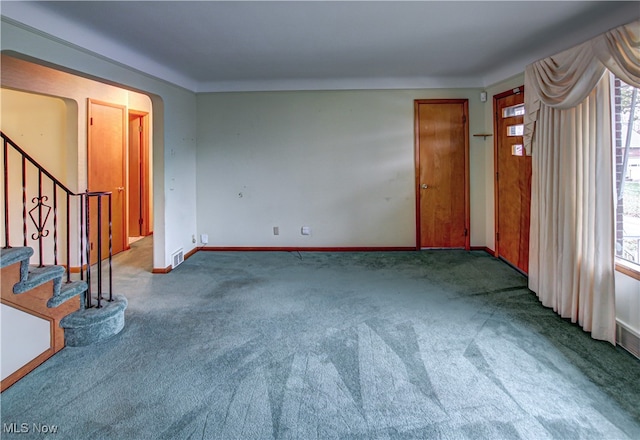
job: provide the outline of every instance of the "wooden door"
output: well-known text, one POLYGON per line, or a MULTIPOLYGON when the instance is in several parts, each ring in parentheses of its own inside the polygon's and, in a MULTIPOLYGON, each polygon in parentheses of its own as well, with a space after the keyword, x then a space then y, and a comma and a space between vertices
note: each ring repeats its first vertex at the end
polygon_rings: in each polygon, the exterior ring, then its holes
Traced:
POLYGON ((128 202, 129 210, 129 237, 135 237, 147 236, 151 233, 151 194, 149 181, 150 175, 149 130, 149 113, 131 110, 129 114, 129 185, 127 189, 129 194, 128 202))
MULTIPOLYGON (((120 252, 126 248, 126 229, 125 225, 126 211, 126 161, 126 108, 122 106, 89 99, 88 153, 88 189, 91 193, 104 191, 112 193, 112 250, 113 254, 120 252)), ((91 235, 92 263, 97 262, 97 201, 94 197, 90 203, 91 217, 91 235)), ((109 246, 108 204, 106 198, 103 203, 102 228, 102 260, 108 256, 109 246)))
POLYGON ((149 142, 148 135, 149 129, 148 112, 129 111, 129 133, 128 166, 129 174, 128 183, 129 233, 130 237, 145 236, 151 234, 150 207, 149 170, 149 142))
POLYGON ((528 272, 531 184, 531 157, 524 152, 522 132, 523 128, 524 102, 524 87, 519 88, 494 96, 496 179, 496 255, 524 273, 528 272))
POLYGON ((141 149, 143 145, 142 139, 143 131, 142 117, 138 115, 129 113, 129 162, 128 160, 129 167, 128 203, 129 209, 129 236, 133 237, 142 236, 142 190, 141 186, 142 182, 142 171, 141 167, 142 153, 141 149))
POLYGON ((468 100, 453 99, 451 100, 415 100, 416 160, 416 190, 417 244, 419 248, 469 248, 468 135, 468 100))

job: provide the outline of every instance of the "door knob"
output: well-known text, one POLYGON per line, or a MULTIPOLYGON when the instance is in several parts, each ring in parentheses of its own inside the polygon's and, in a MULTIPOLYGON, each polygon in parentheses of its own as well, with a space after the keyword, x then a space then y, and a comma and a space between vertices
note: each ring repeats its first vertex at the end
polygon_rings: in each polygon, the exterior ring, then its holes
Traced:
POLYGON ((421 183, 421 189, 427 189, 428 187, 428 185, 423 183, 422 185, 421 183))
POLYGON ((121 186, 122 187, 117 187, 117 190, 121 192, 124 191, 125 188, 121 186))

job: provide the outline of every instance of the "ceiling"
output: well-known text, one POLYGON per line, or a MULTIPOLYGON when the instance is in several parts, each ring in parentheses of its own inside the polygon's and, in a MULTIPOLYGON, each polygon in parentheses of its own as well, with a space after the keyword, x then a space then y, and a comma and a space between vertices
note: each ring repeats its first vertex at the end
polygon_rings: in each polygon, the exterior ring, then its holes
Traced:
POLYGON ((360 1, 231 1, 134 1, 12 2, 2 1, 2 15, 11 22, 29 26, 85 49, 194 91, 395 88, 442 87, 484 87, 522 72, 526 64, 582 42, 611 28, 640 18, 639 2, 585 1, 497 1, 412 1, 408 2, 360 1))

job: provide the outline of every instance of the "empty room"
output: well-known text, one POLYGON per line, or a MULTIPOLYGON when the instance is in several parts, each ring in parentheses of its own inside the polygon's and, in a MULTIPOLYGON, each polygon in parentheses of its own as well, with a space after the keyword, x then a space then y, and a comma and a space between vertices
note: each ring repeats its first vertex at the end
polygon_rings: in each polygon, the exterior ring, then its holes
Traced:
POLYGON ((0 127, 2 139, 1 346, 1 438, 136 439, 458 439, 640 439, 640 4, 636 1, 499 2, 471 1, 3 1, 0 10, 0 127))

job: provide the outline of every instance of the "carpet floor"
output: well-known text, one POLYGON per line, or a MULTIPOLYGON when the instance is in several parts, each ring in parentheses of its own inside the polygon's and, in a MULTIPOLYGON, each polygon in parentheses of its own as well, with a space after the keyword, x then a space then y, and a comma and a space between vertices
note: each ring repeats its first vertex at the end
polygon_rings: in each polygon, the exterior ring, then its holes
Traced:
POLYGON ((0 395, 3 438, 110 439, 640 439, 640 361, 618 347, 591 339, 589 335, 543 306, 526 287, 526 279, 510 267, 482 252, 449 251, 344 253, 282 252, 199 252, 167 275, 151 275, 151 238, 132 243, 132 250, 116 256, 115 292, 129 298, 125 329, 112 339, 88 347, 66 348, 0 395))

